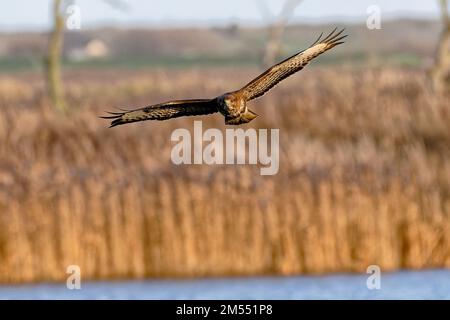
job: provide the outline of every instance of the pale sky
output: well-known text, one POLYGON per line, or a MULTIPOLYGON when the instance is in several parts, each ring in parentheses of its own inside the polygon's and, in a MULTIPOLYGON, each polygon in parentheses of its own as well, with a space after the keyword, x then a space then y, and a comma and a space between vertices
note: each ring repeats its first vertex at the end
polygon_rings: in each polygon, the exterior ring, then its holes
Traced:
MULTIPOLYGON (((121 0, 128 5, 128 10, 119 10, 112 7, 102 0, 75 0, 74 2, 81 10, 81 17, 82 27, 105 26, 127 27, 134 26, 154 26, 222 24, 231 22, 250 23, 261 23, 268 14, 263 12, 279 12, 283 0, 162 0, 121 0), (266 9, 257 3, 266 3, 266 9)), ((303 0, 294 13, 293 21, 323 22, 328 21, 364 21, 367 16, 366 9, 372 5, 378 5, 381 10, 381 15, 389 18, 395 16, 410 17, 438 17, 438 0, 303 0)), ((49 16, 51 0, 0 0, 0 30, 14 31, 19 30, 40 30, 49 28, 50 22, 49 16)))

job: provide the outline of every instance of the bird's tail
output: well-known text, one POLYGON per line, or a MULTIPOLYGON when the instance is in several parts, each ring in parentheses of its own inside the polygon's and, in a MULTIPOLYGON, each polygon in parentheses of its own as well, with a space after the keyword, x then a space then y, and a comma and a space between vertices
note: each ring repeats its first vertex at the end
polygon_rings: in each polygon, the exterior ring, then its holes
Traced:
POLYGON ((227 117, 225 117, 225 124, 230 125, 238 125, 250 122, 251 121, 257 117, 258 115, 252 111, 248 109, 247 108, 246 112, 238 116, 233 118, 227 117))

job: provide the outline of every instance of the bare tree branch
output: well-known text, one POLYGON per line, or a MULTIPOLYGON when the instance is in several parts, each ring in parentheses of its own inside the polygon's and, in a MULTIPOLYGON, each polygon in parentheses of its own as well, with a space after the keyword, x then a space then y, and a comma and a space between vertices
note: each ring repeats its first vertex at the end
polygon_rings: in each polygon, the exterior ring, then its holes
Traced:
POLYGON ((62 0, 54 0, 52 14, 53 12, 53 29, 50 36, 47 59, 46 60, 46 67, 47 85, 51 102, 56 109, 60 111, 66 111, 66 106, 61 81, 61 54, 63 42, 64 20, 62 13, 62 0))
MULTIPOLYGON (((281 41, 286 25, 289 20, 293 15, 296 7, 303 1, 301 0, 286 0, 279 14, 268 28, 268 39, 265 46, 262 59, 262 66, 267 68, 274 64, 275 60, 279 53, 281 48, 281 41)), ((266 4, 264 0, 260 0, 260 8, 267 8, 266 4)))
MULTIPOLYGON (((75 0, 53 0, 52 14, 53 22, 53 28, 50 35, 45 69, 49 96, 53 105, 57 110, 64 112, 68 109, 67 108, 64 96, 63 86, 61 76, 61 55, 64 39, 64 12, 68 5, 75 3, 75 0)), ((103 0, 108 4, 117 9, 124 11, 129 11, 130 8, 127 3, 121 0, 103 0)))
POLYGON ((449 15, 448 0, 440 0, 441 18, 442 16, 443 29, 440 36, 436 51, 435 59, 435 63, 431 71, 431 78, 433 87, 435 91, 441 93, 450 90, 450 20, 449 15))
POLYGON ((446 0, 440 0, 440 6, 441 10, 442 20, 444 23, 444 24, 448 26, 450 22, 448 3, 448 1, 446 0))

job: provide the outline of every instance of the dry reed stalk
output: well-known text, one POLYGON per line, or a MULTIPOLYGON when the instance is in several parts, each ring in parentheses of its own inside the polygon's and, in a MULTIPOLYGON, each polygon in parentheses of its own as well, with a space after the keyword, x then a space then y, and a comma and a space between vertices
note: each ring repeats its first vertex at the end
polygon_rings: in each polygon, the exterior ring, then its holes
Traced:
MULTIPOLYGON (((224 80, 217 79, 215 70, 154 72, 150 76, 145 72, 125 73, 106 87, 102 75, 84 74, 68 75, 67 102, 78 107, 68 116, 62 117, 52 112, 43 94, 42 82, 3 76, 0 80, 0 263, 0 282, 20 282, 65 279, 67 265, 78 264, 85 279, 271 274, 321 273, 343 271, 364 272, 369 264, 378 264, 384 271, 405 268, 450 267, 450 145, 448 97, 434 97, 426 86, 426 79, 418 71, 383 69, 364 71, 316 69, 301 88, 293 78, 257 103, 260 116, 252 125, 256 128, 280 128, 280 171, 276 176, 262 177, 255 166, 174 166, 170 161, 170 132, 179 127, 192 128, 192 118, 161 123, 146 123, 110 130, 97 117, 106 106, 125 104, 136 105, 169 98, 176 87, 176 98, 215 95, 238 83, 234 72, 221 70, 224 80)), ((204 118, 204 127, 224 128, 221 117, 204 118)), ((253 73, 240 69, 238 79, 253 73)))

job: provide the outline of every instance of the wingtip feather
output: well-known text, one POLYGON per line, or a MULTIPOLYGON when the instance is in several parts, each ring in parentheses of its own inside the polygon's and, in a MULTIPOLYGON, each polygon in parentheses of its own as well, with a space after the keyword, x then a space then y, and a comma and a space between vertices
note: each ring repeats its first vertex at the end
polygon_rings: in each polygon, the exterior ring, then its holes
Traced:
POLYGON ((113 127, 126 123, 120 118, 118 119, 117 119, 111 122, 110 126, 109 127, 109 128, 113 128, 113 127))
POLYGON ((124 115, 124 112, 113 112, 107 111, 105 112, 111 115, 101 116, 98 117, 102 119, 112 120, 111 124, 110 124, 109 128, 122 124, 123 122, 122 116, 124 115))

